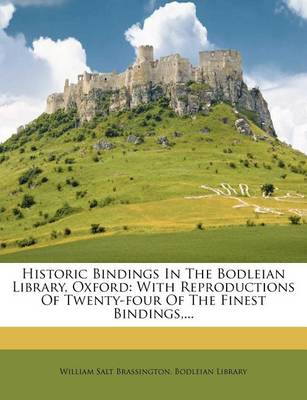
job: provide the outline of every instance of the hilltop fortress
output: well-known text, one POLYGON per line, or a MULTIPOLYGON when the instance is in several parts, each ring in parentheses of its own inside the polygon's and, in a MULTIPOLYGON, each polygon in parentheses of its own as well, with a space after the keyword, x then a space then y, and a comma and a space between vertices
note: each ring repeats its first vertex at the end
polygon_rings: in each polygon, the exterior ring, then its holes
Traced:
POLYGON ((78 76, 78 81, 75 85, 66 80, 63 93, 55 93, 48 97, 46 112, 50 114, 62 109, 76 108, 82 122, 91 120, 94 116, 103 111, 110 112, 136 108, 141 104, 156 100, 164 96, 169 99, 170 105, 179 115, 192 114, 209 108, 213 102, 226 101, 237 107, 253 113, 258 125, 270 134, 275 135, 274 129, 266 102, 257 88, 249 91, 243 80, 243 74, 241 56, 238 51, 231 50, 204 51, 199 53, 199 65, 195 67, 186 59, 177 54, 163 57, 159 60, 155 60, 153 46, 140 46, 138 50, 135 62, 123 73, 86 73, 78 76))

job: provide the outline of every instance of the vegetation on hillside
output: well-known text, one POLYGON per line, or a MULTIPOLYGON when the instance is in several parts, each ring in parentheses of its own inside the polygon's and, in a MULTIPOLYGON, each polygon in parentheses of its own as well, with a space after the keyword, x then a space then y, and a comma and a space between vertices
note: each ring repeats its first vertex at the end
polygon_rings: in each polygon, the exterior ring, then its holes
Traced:
MULTIPOLYGON (((243 115, 236 113, 231 106, 222 103, 214 106, 207 115, 201 113, 191 117, 178 117, 168 106, 168 100, 163 98, 156 102, 140 106, 134 110, 108 114, 105 110, 90 122, 81 125, 77 115, 73 110, 69 112, 59 111, 52 115, 44 114, 0 146, 0 236, 1 252, 9 252, 20 246, 48 245, 55 242, 72 240, 116 233, 193 231, 201 223, 203 227, 243 225, 249 220, 257 224, 289 224, 289 209, 307 209, 305 202, 307 173, 306 156, 266 134, 250 120, 250 124, 255 137, 239 134, 235 128, 235 121, 243 115), (274 207, 285 211, 280 216, 269 213, 257 214, 252 207, 234 208, 236 201, 229 196, 215 196, 212 191, 200 187, 204 185, 214 189, 220 187, 221 183, 226 183, 237 189, 240 184, 247 184, 252 198, 251 203, 256 201, 263 207, 274 207), (262 192, 266 185, 274 185, 274 195, 267 199, 262 198, 262 192), (286 202, 277 203, 274 196, 286 196, 288 192, 294 195, 286 202), (186 197, 195 198, 192 202, 186 197)), ((196 86, 191 85, 192 92, 200 89, 196 86)))

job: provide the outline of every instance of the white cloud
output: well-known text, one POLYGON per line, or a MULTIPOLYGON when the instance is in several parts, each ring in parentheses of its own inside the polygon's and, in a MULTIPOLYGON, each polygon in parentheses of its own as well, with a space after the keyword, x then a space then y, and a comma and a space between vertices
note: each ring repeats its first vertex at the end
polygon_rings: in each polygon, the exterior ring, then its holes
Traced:
POLYGON ((307 19, 307 0, 283 0, 284 2, 292 12, 305 19, 307 19))
POLYGON ((295 148, 307 153, 307 93, 306 89, 307 85, 307 73, 290 76, 281 73, 272 69, 261 69, 249 75, 246 79, 250 86, 259 86, 264 96, 268 102, 275 128, 279 139, 283 140, 290 144, 295 148))
POLYGON ((15 7, 11 4, 7 4, 1 5, 1 2, 0 5, 0 29, 4 29, 7 28, 13 16, 15 9, 15 7))
POLYGON ((54 41, 49 38, 45 38, 41 37, 41 38, 33 42, 33 53, 38 59, 45 60, 50 67, 55 89, 59 90, 63 88, 63 84, 66 78, 68 78, 72 81, 76 81, 78 73, 86 71, 90 71, 86 64, 86 53, 79 41, 74 38, 68 38, 64 40, 60 40, 54 41))
POLYGON ((143 26, 139 23, 132 26, 125 33, 126 39, 132 46, 136 48, 141 45, 153 45, 155 49, 155 53, 156 57, 166 56, 175 53, 179 53, 194 62, 198 61, 198 52, 212 47, 208 39, 207 30, 197 17, 196 12, 196 7, 194 3, 190 2, 181 3, 174 1, 154 11, 149 17, 145 19, 143 26))
POLYGON ((0 119, 1 123, 0 128, 0 137, 2 136, 3 139, 8 137, 20 126, 36 118, 40 114, 44 112, 45 106, 45 101, 41 99, 35 99, 37 98, 23 96, 13 97, 2 95, 0 98, 0 119))
MULTIPOLYGON (((13 16, 14 6, 10 5, 0 6, 0 142, 6 139, 15 132, 17 127, 32 120, 44 111, 46 98, 49 94, 63 89, 65 77, 75 81, 78 74, 89 70, 86 63, 86 54, 80 42, 73 38, 54 41, 49 38, 38 38, 29 48, 22 33, 14 37, 8 35, 5 30, 13 16)), ((18 1, 19 4, 27 5, 31 1, 18 1)), ((39 3, 31 0, 32 4, 39 3)))

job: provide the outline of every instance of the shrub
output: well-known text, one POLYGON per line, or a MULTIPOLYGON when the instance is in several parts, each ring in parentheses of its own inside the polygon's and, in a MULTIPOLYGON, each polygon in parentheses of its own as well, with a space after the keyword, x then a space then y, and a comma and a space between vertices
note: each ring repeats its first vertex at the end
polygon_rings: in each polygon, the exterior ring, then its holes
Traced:
POLYGON ((16 220, 19 220, 24 218, 23 213, 18 208, 14 208, 12 211, 14 216, 15 216, 16 220))
POLYGON ((89 204, 89 208, 92 209, 97 207, 98 205, 98 201, 95 199, 94 199, 90 201, 89 204))
POLYGON ((140 122, 140 126, 143 127, 147 127, 148 125, 147 121, 145 120, 144 120, 140 122))
POLYGON ((272 166, 269 164, 263 163, 264 168, 268 170, 272 170, 272 166))
POLYGON ((204 230, 205 228, 203 223, 199 222, 198 224, 197 222, 196 228, 199 230, 204 230))
POLYGON ((53 241, 54 240, 57 239, 58 235, 58 234, 55 230, 51 232, 50 237, 53 241))
POLYGON ((33 196, 26 194, 25 194, 22 201, 21 206, 21 208, 31 208, 34 204, 35 206, 35 201, 33 196))
POLYGON ((230 162, 229 164, 230 168, 235 169, 236 169, 236 164, 234 162, 230 162))
POLYGON ((85 135, 83 133, 79 133, 74 139, 74 141, 79 142, 81 142, 85 140, 85 135))
POLYGON ((48 157, 48 161, 50 162, 55 161, 56 157, 54 154, 50 154, 48 157))
POLYGON ((90 233, 95 234, 102 233, 106 232, 106 231, 105 227, 100 226, 100 224, 92 224, 90 229, 90 233))
POLYGON ((35 238, 31 237, 30 238, 24 239, 17 241, 16 242, 17 246, 23 248, 32 246, 36 244, 37 242, 37 240, 35 238))
POLYGON ((109 138, 112 138, 120 136, 120 131, 119 133, 116 129, 110 128, 108 128, 105 133, 105 136, 109 138))
POLYGON ((65 170, 61 167, 56 167, 55 170, 56 173, 63 173, 64 171, 65 170))
POLYGON ((75 159, 70 158, 66 158, 68 159, 65 159, 65 164, 70 164, 70 165, 75 163, 75 159))
POLYGON ((255 227, 256 226, 255 222, 249 219, 246 221, 246 226, 249 227, 255 227))
POLYGON ((39 222, 36 222, 33 224, 33 228, 37 228, 43 226, 45 226, 47 223, 47 221, 37 221, 39 222))
POLYGON ((278 167, 281 168, 285 168, 285 166, 286 166, 284 161, 280 159, 278 162, 278 167))
POLYGON ((160 100, 158 101, 160 106, 164 108, 168 107, 170 102, 170 100, 166 97, 164 96, 158 99, 160 100))
POLYGON ((19 177, 19 184, 22 185, 26 184, 27 183, 38 175, 42 173, 42 171, 40 168, 36 167, 32 167, 31 169, 27 170, 24 174, 19 177))
POLYGON ((300 225, 301 223, 301 217, 297 215, 291 215, 289 218, 290 224, 295 225, 300 225))
POLYGON ((49 223, 52 223, 64 218, 65 217, 70 215, 73 214, 76 210, 69 205, 68 203, 64 203, 63 207, 58 209, 55 213, 54 217, 52 217, 49 221, 49 223))
POLYGON ((65 228, 64 232, 64 236, 70 236, 72 232, 71 229, 67 228, 65 228))
POLYGON ((66 180, 66 184, 71 186, 73 187, 77 187, 79 186, 79 182, 74 178, 69 178, 66 180))
POLYGON ((97 155, 93 157, 93 161, 96 163, 98 163, 100 160, 98 156, 97 155))
POLYGON ((79 191, 77 192, 76 193, 76 199, 80 199, 84 198, 87 194, 87 191, 79 191))
POLYGON ((139 105, 134 111, 135 114, 140 114, 146 111, 147 111, 145 105, 139 105))
POLYGON ((261 188, 261 190, 264 195, 268 197, 268 196, 272 196, 274 194, 275 188, 273 184, 264 184, 261 188))
POLYGON ((8 160, 10 158, 7 156, 2 155, 1 157, 0 155, 0 164, 1 164, 8 160))
POLYGON ((160 115, 155 115, 154 118, 155 121, 160 122, 162 121, 162 119, 160 115))
POLYGON ((0 246, 1 249, 5 249, 7 246, 7 244, 5 243, 1 243, 0 246))
POLYGON ((41 180, 42 185, 43 183, 47 183, 49 179, 47 177, 43 177, 41 180))
POLYGON ((111 205, 114 204, 115 200, 116 199, 110 196, 107 196, 107 197, 101 200, 99 204, 101 208, 102 207, 106 207, 111 205))

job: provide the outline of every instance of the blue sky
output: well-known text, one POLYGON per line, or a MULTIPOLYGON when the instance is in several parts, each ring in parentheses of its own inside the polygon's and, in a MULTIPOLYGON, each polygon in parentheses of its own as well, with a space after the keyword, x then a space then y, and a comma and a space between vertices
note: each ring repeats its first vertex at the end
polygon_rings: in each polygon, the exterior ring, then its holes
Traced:
POLYGON ((293 146, 307 153, 307 0, 189 0, 175 2, 169 0, 0 0, 0 143, 15 132, 17 127, 32 120, 45 110, 47 97, 50 93, 62 91, 65 78, 73 80, 85 70, 104 72, 124 70, 135 59, 134 48, 141 44, 155 44, 157 56, 178 52, 192 60, 196 65, 198 50, 213 48, 235 48, 243 54, 245 78, 249 86, 259 86, 267 100, 278 136, 293 146), (126 41, 127 30, 130 42, 126 41))
MULTIPOLYGON (((252 69, 258 65, 272 65, 284 72, 295 73, 306 71, 307 61, 307 24, 286 9, 281 12, 277 12, 281 2, 277 0, 194 0, 197 7, 197 14, 202 23, 207 27, 209 41, 221 48, 236 48, 242 52, 246 71, 252 69)), ((19 7, 9 27, 8 32, 13 35, 22 31, 29 43, 41 36, 47 36, 54 39, 72 36, 80 40, 87 52, 88 63, 91 68, 98 70, 123 70, 135 55, 132 48, 125 40, 124 33, 132 24, 143 21, 151 12, 148 6, 149 0, 67 0, 62 5, 53 7, 19 7)), ((156 1, 156 6, 164 5, 168 1, 156 1)))

